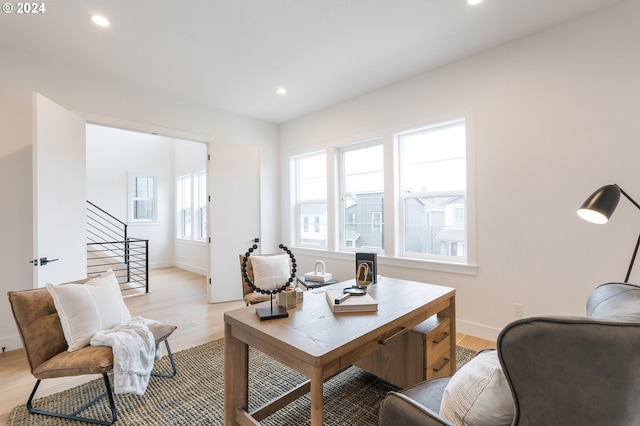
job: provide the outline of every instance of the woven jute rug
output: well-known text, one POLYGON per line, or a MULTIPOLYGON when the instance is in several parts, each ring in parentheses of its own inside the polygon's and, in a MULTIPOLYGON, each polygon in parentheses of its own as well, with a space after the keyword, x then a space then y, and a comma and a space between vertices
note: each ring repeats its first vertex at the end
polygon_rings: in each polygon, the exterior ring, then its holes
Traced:
MULTIPOLYGON (((118 411, 117 426, 184 425, 222 425, 224 400, 224 340, 220 339, 192 348, 174 353, 178 371, 174 378, 164 378, 152 377, 145 395, 117 394, 115 400, 118 411)), ((378 405, 389 391, 398 389, 394 386, 355 367, 351 367, 324 383, 324 425, 377 425, 378 405)), ((249 410, 254 410, 307 379, 257 350, 250 349, 249 381, 250 385, 249 410)), ((88 383, 34 401, 34 406, 41 409, 68 412, 74 411, 86 402, 103 392, 103 380, 99 378, 88 383)), ((262 425, 310 425, 310 398, 308 393, 264 420, 262 425)), ((83 423, 28 413, 25 404, 12 409, 7 426, 52 426, 83 425, 83 423)), ((83 416, 109 420, 107 403, 104 397, 101 402, 83 412, 83 416)), ((457 347, 458 368, 474 355, 474 351, 457 347)), ((159 371, 168 371, 169 367, 167 356, 155 364, 159 371)))

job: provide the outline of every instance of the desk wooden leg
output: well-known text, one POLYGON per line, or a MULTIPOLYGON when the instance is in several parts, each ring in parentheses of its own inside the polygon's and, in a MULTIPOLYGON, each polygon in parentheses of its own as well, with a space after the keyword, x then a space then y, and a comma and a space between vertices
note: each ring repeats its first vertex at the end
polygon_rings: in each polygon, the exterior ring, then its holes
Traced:
POLYGON ((323 373, 322 368, 314 369, 312 377, 310 378, 311 408, 311 426, 323 426, 323 373))
POLYGON ((233 426, 237 424, 236 408, 248 410, 248 345, 233 337, 232 334, 232 329, 229 324, 225 324, 224 376, 224 424, 227 426, 233 426))

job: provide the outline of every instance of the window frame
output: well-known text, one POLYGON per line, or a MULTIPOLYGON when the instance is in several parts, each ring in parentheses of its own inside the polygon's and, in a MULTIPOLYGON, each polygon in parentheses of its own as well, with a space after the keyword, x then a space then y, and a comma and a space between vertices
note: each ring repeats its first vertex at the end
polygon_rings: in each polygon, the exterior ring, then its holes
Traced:
MULTIPOLYGON (((383 137, 376 137, 337 147, 336 154, 337 169, 339 172, 337 179, 338 185, 339 212, 338 229, 338 251, 355 252, 359 250, 363 250, 375 252, 380 255, 384 255, 385 251, 385 247, 379 248, 369 247, 356 247, 356 242, 352 239, 347 239, 346 232, 347 225, 358 225, 358 214, 355 213, 356 221, 347 223, 347 200, 345 176, 345 166, 344 157, 345 153, 378 146, 382 147, 383 176, 382 201, 384 206, 386 194, 385 183, 387 179, 384 166, 385 164, 386 151, 383 137), (353 245, 349 244, 353 241, 353 245)), ((384 210, 382 213, 381 230, 374 233, 384 234, 384 230, 382 224, 384 221, 384 210)), ((385 240, 384 235, 382 238, 383 244, 385 240)), ((373 228, 373 221, 370 227, 373 228)))
MULTIPOLYGON (((468 253, 469 243, 466 211, 468 188, 469 159, 467 154, 468 148, 468 132, 466 119, 458 119, 423 126, 396 133, 394 137, 397 154, 396 165, 398 173, 398 186, 399 216, 395 223, 399 244, 398 251, 399 257, 409 259, 413 258, 434 261, 457 263, 464 265, 468 264, 468 253), (404 162, 404 153, 402 147, 402 138, 409 136, 460 126, 464 126, 465 134, 465 177, 465 191, 455 190, 442 190, 415 192, 409 193, 403 191, 404 185, 402 181, 402 169, 404 162), (461 196, 464 200, 463 207, 453 206, 451 213, 453 217, 452 228, 464 228, 464 239, 462 243, 464 256, 451 255, 451 241, 445 241, 447 254, 423 253, 406 250, 406 208, 407 200, 413 199, 418 200, 432 198, 455 198, 461 196), (463 208, 463 223, 456 223, 455 208, 463 208)), ((433 219, 430 215, 429 220, 433 219)), ((444 212, 446 217, 446 209, 444 212)))
POLYGON ((201 170, 201 171, 194 173, 194 184, 196 187, 193 192, 196 196, 194 202, 194 206, 197 213, 197 234, 193 238, 194 241, 206 242, 207 238, 207 215, 208 202, 207 185, 207 174, 206 170, 201 170))
POLYGON ((207 187, 206 170, 202 170, 197 172, 189 173, 176 177, 176 218, 176 239, 182 241, 206 242, 207 238, 207 187), (188 207, 184 203, 184 181, 189 180, 190 199, 188 207), (185 213, 187 209, 190 213, 190 233, 187 235, 185 231, 185 213))
MULTIPOLYGON (((384 253, 378 253, 378 264, 393 267, 466 275, 477 275, 475 177, 475 164, 474 115, 472 109, 463 109, 456 112, 375 130, 371 130, 357 137, 326 140, 321 149, 327 152, 327 208, 328 246, 321 248, 308 247, 297 244, 296 236, 298 215, 295 199, 295 169, 293 159, 318 152, 317 145, 312 151, 301 148, 288 153, 291 177, 289 188, 291 201, 290 220, 289 244, 301 255, 318 256, 341 261, 348 261, 356 250, 352 247, 345 247, 343 232, 346 220, 343 198, 341 194, 341 178, 342 174, 341 153, 344 149, 382 140, 384 152, 384 224, 383 235, 385 247, 384 253), (466 261, 461 263, 459 259, 405 257, 400 251, 404 243, 400 241, 401 230, 398 224, 403 213, 399 201, 401 193, 399 178, 398 148, 396 142, 396 135, 423 128, 436 127, 459 120, 465 124, 466 154, 466 191, 464 211, 466 225, 466 261)), ((429 217, 425 216, 424 220, 429 221, 429 217)), ((362 251, 372 251, 368 248, 362 251)))
MULTIPOLYGON (((324 179, 328 184, 328 171, 327 166, 329 162, 329 153, 325 150, 317 150, 300 155, 293 155, 290 162, 292 171, 292 189, 294 196, 292 202, 294 206, 292 228, 294 240, 297 247, 304 247, 321 250, 327 250, 329 246, 329 239, 328 224, 324 225, 326 228, 324 244, 304 243, 301 232, 322 234, 321 230, 317 231, 316 225, 311 219, 314 215, 301 215, 303 205, 321 204, 324 203, 327 210, 327 220, 329 220, 328 199, 328 192, 326 198, 319 198, 300 200, 300 161, 318 156, 324 156, 324 179)), ((320 229, 323 224, 319 224, 320 229)))
POLYGON ((185 174, 187 175, 178 176, 177 181, 177 202, 178 217, 177 230, 177 238, 183 240, 193 240, 193 234, 194 225, 193 216, 193 178, 192 174, 185 174), (186 232, 186 224, 187 226, 186 216, 187 210, 189 214, 189 233, 186 232), (185 189, 189 189, 189 202, 185 203, 185 189))
POLYGON ((140 173, 129 173, 128 176, 127 192, 128 196, 128 222, 138 224, 157 222, 158 218, 157 217, 157 207, 158 181, 157 176, 153 176, 140 173), (133 179, 151 179, 153 184, 153 195, 150 197, 141 197, 134 194, 133 185, 133 179), (152 218, 137 218, 135 214, 135 209, 136 201, 151 201, 152 209, 152 218))

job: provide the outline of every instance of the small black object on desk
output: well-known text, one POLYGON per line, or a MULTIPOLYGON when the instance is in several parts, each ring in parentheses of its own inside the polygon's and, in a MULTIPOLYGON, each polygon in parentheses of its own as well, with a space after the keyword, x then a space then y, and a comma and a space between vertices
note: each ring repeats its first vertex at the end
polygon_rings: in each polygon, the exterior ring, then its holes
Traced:
POLYGON ((331 284, 335 284, 340 282, 334 279, 333 279, 326 282, 317 282, 309 280, 305 280, 305 278, 303 277, 297 277, 297 281, 304 287, 307 289, 314 289, 326 286, 331 284))

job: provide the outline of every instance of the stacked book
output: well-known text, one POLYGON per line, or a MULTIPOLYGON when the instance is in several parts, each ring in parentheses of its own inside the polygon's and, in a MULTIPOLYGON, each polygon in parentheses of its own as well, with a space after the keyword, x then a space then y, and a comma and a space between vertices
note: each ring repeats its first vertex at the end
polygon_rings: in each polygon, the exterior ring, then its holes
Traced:
POLYGON ((335 303, 336 299, 340 299, 343 295, 343 291, 339 289, 337 290, 329 290, 325 292, 326 298, 330 307, 333 312, 372 312, 378 310, 378 303, 372 296, 368 294, 352 296, 344 300, 339 303, 335 303))

